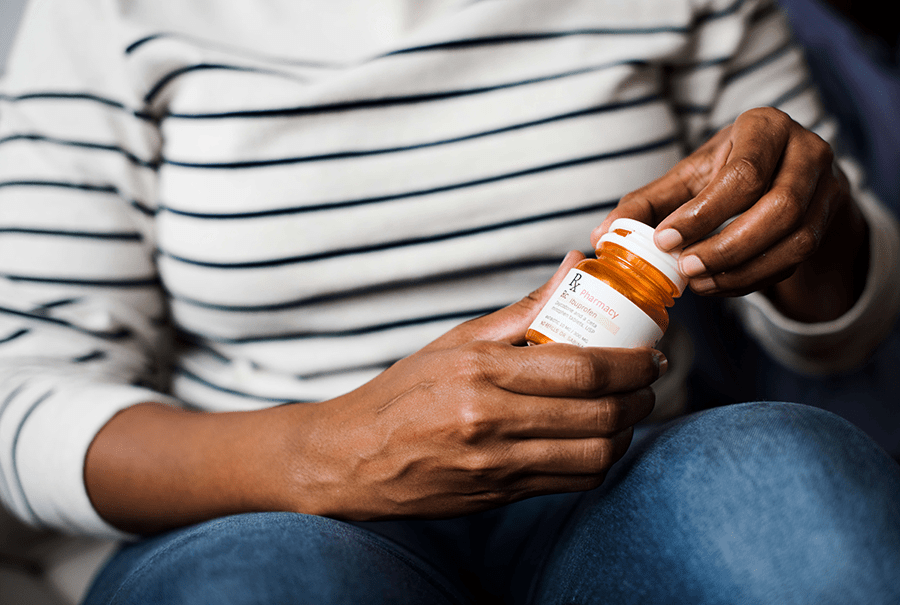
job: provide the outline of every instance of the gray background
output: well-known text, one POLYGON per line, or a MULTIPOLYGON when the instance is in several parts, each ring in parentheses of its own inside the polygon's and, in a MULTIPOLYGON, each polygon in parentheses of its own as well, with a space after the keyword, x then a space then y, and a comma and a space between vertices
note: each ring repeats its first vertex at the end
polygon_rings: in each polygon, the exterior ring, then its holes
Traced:
POLYGON ((7 56, 26 0, 0 0, 0 74, 4 71, 7 56))

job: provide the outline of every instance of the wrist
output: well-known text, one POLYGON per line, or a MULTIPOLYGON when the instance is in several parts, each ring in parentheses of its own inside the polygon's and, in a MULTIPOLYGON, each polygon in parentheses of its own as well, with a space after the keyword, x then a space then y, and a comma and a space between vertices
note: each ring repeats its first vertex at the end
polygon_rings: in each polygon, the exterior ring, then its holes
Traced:
POLYGON ((260 451, 244 472, 253 476, 254 493, 249 495, 248 505, 261 510, 294 512, 339 518, 347 517, 350 484, 341 452, 344 438, 335 438, 333 412, 334 400, 318 403, 290 404, 262 411, 264 420, 257 433, 256 448, 260 451))
POLYGON ((765 293, 781 312, 792 319, 809 323, 828 321, 836 319, 848 311, 859 298, 865 286, 869 261, 869 228, 866 219, 854 201, 850 198, 832 218, 831 224, 818 249, 811 257, 799 265, 792 276, 768 289, 765 293))

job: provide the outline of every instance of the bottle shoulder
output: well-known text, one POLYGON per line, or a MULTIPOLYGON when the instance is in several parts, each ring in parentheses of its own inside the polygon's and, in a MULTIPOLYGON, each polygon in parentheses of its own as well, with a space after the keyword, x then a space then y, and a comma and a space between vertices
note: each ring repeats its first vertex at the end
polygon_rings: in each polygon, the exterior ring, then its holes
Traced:
POLYGON ((608 263, 602 262, 595 258, 587 258, 575 264, 575 268, 585 272, 599 279, 601 279, 609 275, 613 270, 608 263))
POLYGON ((668 324, 667 301, 658 294, 647 288, 646 281, 639 278, 626 268, 610 262, 606 259, 585 259, 576 264, 575 269, 580 270, 606 284, 628 299, 650 317, 665 331, 668 324))
POLYGON ((629 276, 613 264, 596 259, 585 259, 576 264, 575 268, 597 279, 606 283, 624 295, 629 296, 634 289, 628 278, 629 276))

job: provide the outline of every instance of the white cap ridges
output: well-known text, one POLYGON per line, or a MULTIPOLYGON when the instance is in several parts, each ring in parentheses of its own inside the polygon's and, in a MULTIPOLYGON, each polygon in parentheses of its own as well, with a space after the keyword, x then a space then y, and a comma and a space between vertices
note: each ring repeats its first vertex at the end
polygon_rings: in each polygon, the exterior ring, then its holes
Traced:
POLYGON ((677 287, 679 294, 683 293, 688 281, 678 270, 679 251, 667 252, 663 251, 657 247, 653 239, 654 228, 633 219, 621 218, 614 221, 610 226, 609 231, 600 238, 597 248, 601 246, 604 241, 617 244, 637 255, 658 269, 677 287), (618 230, 628 231, 627 235, 621 235, 614 232, 618 230))

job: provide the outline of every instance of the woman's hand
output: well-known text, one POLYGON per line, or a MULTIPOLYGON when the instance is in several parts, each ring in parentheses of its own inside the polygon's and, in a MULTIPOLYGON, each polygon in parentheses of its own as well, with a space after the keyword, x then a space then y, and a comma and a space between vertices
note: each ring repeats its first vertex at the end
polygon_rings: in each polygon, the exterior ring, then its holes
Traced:
POLYGON ((497 312, 462 324, 353 392, 323 403, 286 405, 258 411, 211 414, 178 410, 151 403, 136 405, 117 414, 96 436, 85 461, 85 483, 94 506, 109 523, 136 533, 149 533, 230 514, 264 511, 296 511, 359 521, 403 517, 449 517, 482 510, 539 494, 591 489, 601 484, 609 467, 623 455, 631 440, 632 426, 652 412, 654 397, 649 385, 666 369, 665 357, 651 349, 598 349, 559 344, 523 347, 525 330, 568 270, 583 256, 572 251, 549 283, 519 302, 497 312))
POLYGON ((417 353, 401 361, 369 383, 343 397, 314 406, 292 405, 296 418, 284 475, 289 500, 283 504, 338 518, 366 520, 400 517, 447 517, 486 509, 538 494, 584 490, 599 486, 610 466, 622 456, 630 443, 633 425, 652 411, 654 394, 648 387, 666 368, 661 354, 650 349, 598 349, 555 344, 528 347, 522 346, 525 330, 565 273, 581 256, 572 252, 549 284, 516 304, 457 327, 417 353))
POLYGON ((655 241, 663 250, 683 249, 679 266, 690 279, 690 288, 701 295, 735 296, 764 289, 785 314, 808 322, 837 318, 855 302, 864 280, 868 257, 866 224, 849 191, 847 179, 834 160, 832 149, 826 142, 774 108, 758 108, 745 113, 659 179, 623 197, 618 206, 592 235, 595 243, 617 217, 631 217, 656 226, 655 241), (735 216, 734 220, 715 234, 715 230, 735 216))

